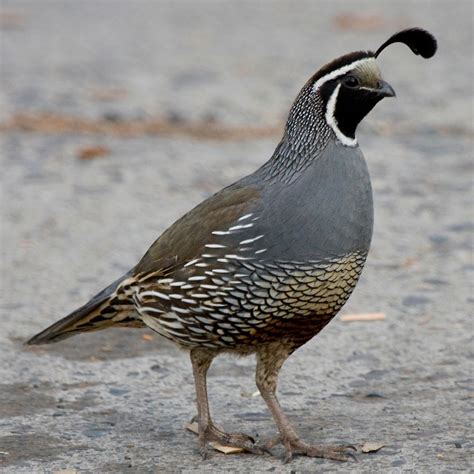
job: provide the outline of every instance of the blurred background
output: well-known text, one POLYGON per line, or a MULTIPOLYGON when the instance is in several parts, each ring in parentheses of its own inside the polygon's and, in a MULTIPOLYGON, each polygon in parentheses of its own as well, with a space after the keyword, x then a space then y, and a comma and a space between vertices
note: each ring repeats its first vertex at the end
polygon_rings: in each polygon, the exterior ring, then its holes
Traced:
MULTIPOLYGON (((182 1, 2 0, 0 10, 0 131, 2 170, 1 229, 0 434, 0 467, 12 472, 70 469, 121 472, 125 470, 285 471, 323 469, 327 472, 345 472, 353 467, 301 458, 284 468, 278 458, 217 455, 202 465, 197 450, 197 438, 182 428, 193 414, 194 394, 187 355, 148 331, 116 330, 77 337, 53 346, 26 349, 21 342, 79 305, 134 265, 157 236, 183 213, 214 192, 256 169, 270 157, 281 135, 289 106, 307 79, 325 63, 351 50, 375 49, 398 29, 419 25, 434 33, 439 42, 439 53, 429 61, 416 57, 403 45, 393 45, 379 57, 381 71, 397 92, 396 100, 383 101, 361 125, 358 136, 372 175, 376 213, 373 247, 363 277, 342 315, 382 312, 384 320, 348 323, 339 318, 288 361, 281 378, 281 401, 306 438, 350 443, 377 442, 387 445, 377 453, 361 456, 357 470, 384 472, 405 468, 422 472, 468 470, 472 462, 472 439, 469 434, 472 379, 472 214, 473 206, 472 1, 416 1, 182 1)), ((274 427, 260 397, 254 397, 253 359, 221 358, 210 373, 210 391, 217 420, 230 429, 272 436, 274 427)))

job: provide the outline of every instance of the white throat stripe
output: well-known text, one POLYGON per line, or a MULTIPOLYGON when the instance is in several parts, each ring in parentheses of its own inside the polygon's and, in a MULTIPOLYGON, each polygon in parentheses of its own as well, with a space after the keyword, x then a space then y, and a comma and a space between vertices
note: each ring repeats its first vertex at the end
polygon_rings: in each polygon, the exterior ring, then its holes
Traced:
POLYGON ((336 103, 341 84, 338 84, 331 95, 329 100, 327 104, 325 116, 327 124, 332 128, 337 138, 342 144, 346 146, 353 147, 357 145, 357 139, 348 137, 342 133, 338 126, 337 121, 335 117, 335 113, 336 103))

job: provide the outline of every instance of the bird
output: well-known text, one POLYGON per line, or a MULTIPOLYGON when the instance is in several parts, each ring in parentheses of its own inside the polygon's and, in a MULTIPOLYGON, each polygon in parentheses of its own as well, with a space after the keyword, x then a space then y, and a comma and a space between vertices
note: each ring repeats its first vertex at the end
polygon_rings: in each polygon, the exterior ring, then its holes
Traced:
POLYGON ((353 445, 311 444, 300 437, 285 414, 277 397, 277 383, 280 370, 290 355, 320 332, 342 308, 356 286, 368 255, 373 229, 373 201, 369 172, 356 138, 356 129, 364 117, 384 98, 395 96, 395 90, 382 77, 377 61, 379 55, 389 44, 402 43, 424 58, 433 57, 438 47, 435 37, 423 28, 413 27, 395 33, 374 52, 362 50, 342 55, 322 67, 305 83, 290 109, 283 136, 270 159, 253 173, 222 189, 196 206, 165 230, 133 268, 82 306, 27 341, 30 345, 56 342, 79 333, 114 327, 147 327, 189 352, 195 384, 200 453, 205 457, 211 441, 257 454, 267 453, 278 444, 283 445, 286 462, 295 454, 345 461, 353 457, 353 445), (278 428, 278 435, 266 443, 259 443, 251 436, 241 433, 227 433, 214 424, 209 407, 206 377, 214 357, 223 353, 256 357, 255 382, 278 428))

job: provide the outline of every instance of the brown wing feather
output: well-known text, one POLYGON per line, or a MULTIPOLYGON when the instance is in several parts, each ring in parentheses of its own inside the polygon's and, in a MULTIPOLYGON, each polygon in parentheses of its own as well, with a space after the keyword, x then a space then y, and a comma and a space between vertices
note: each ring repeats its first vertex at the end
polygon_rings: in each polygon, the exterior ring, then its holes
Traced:
POLYGON ((245 214, 260 195, 260 191, 255 187, 250 186, 240 187, 233 186, 224 189, 203 202, 184 215, 171 226, 154 242, 133 271, 133 275, 152 273, 163 270, 163 274, 169 274, 202 253, 205 245, 215 241, 215 237, 211 232, 228 227, 240 217, 245 214))

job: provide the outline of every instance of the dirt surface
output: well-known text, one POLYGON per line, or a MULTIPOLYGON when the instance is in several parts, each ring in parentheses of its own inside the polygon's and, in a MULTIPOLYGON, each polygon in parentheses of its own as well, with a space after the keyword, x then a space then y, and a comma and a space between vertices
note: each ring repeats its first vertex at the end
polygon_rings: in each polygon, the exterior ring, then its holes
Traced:
MULTIPOLYGON (((75 472, 470 472, 473 465, 472 412, 473 171, 472 166, 472 5, 469 1, 259 2, 223 2, 3 1, 0 12, 2 193, 1 206, 0 472, 75 472), (149 331, 113 330, 84 335, 48 347, 26 348, 23 341, 79 305, 131 267, 166 226, 205 197, 258 167, 273 153, 288 107, 307 78, 324 63, 349 50, 375 48, 398 28, 420 25, 434 32, 439 40, 439 54, 428 62, 414 56, 402 45, 390 47, 380 59, 381 68, 399 97, 378 105, 362 126, 358 136, 373 178, 376 213, 374 244, 360 283, 343 314, 383 312, 384 321, 344 322, 338 319, 289 359, 281 374, 279 393, 286 412, 306 439, 321 442, 385 444, 378 452, 358 455, 359 463, 345 463, 297 457, 287 466, 277 457, 215 454, 203 462, 198 454, 197 437, 183 428, 195 413, 195 399, 188 355, 149 331)), ((266 439, 276 430, 260 396, 254 396, 254 358, 220 357, 210 371, 211 406, 218 424, 266 439)))

